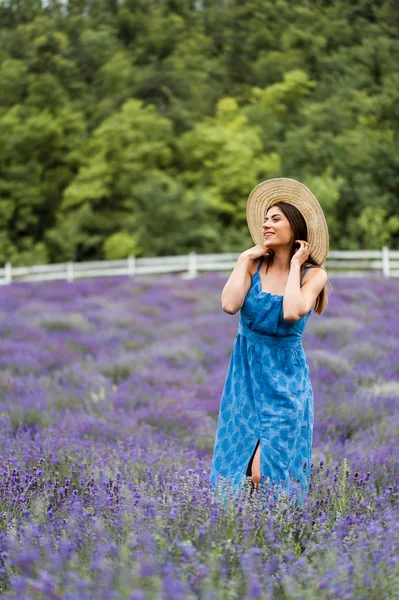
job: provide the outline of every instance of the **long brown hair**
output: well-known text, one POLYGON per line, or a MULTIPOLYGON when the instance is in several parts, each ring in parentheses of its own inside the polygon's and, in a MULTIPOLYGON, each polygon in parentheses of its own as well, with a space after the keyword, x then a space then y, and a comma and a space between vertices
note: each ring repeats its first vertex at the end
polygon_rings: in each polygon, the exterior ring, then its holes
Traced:
MULTIPOLYGON (((295 252, 295 240, 299 239, 302 240, 307 241, 308 232, 306 223, 301 213, 296 207, 291 204, 282 201, 272 205, 279 207, 288 220, 293 231, 293 240, 290 252, 290 261, 295 252)), ((331 290, 331 285, 328 280, 327 283, 320 292, 315 301, 313 311, 318 314, 322 314, 328 303, 328 294, 331 290)), ((300 280, 302 280, 303 273, 306 267, 310 265, 314 265, 324 269, 324 267, 320 267, 311 257, 311 251, 306 263, 301 265, 300 274, 300 280)), ((266 264, 266 273, 269 267, 273 262, 274 258, 274 250, 269 255, 265 255, 264 259, 266 264)))

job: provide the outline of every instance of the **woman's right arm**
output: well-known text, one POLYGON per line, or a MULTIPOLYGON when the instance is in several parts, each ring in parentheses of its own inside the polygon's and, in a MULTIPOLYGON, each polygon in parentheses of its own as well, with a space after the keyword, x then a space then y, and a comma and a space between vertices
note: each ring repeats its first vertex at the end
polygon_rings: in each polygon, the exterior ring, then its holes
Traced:
POLYGON ((231 314, 235 314, 242 306, 251 284, 251 279, 250 268, 252 261, 257 259, 258 257, 267 253, 267 248, 262 245, 258 245, 245 251, 240 255, 234 268, 229 278, 222 291, 221 298, 222 308, 224 312, 231 314))

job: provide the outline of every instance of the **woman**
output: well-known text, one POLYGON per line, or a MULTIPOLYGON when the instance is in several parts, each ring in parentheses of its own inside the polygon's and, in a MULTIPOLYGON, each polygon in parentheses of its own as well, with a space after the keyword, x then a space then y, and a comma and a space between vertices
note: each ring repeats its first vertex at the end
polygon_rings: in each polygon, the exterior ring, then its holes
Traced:
POLYGON ((219 489, 219 484, 228 484, 237 492, 250 477, 251 493, 264 482, 288 492, 294 487, 300 505, 309 488, 314 416, 313 393, 306 356, 302 344, 302 335, 313 306, 316 313, 321 314, 325 308, 327 275, 322 266, 329 251, 328 227, 322 210, 317 200, 307 187, 294 179, 276 178, 262 182, 253 189, 248 199, 246 213, 249 230, 256 245, 242 253, 222 292, 221 299, 223 310, 231 315, 240 310, 240 318, 221 400, 210 477, 210 488, 219 489))

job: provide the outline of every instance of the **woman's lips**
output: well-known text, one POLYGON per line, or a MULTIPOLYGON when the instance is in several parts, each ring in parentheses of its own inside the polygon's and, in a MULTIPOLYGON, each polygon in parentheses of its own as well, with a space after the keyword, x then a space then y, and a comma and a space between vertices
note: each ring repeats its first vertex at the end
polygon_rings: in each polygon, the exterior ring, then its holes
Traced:
POLYGON ((273 233, 266 233, 268 234, 264 234, 265 239, 267 237, 269 237, 275 234, 273 233))

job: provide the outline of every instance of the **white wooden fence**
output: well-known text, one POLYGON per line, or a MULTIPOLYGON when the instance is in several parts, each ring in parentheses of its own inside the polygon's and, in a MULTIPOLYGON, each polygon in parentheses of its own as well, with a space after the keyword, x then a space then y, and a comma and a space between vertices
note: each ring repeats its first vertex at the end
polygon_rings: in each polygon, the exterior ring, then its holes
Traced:
MULTIPOLYGON (((120 260, 80 262, 71 262, 21 267, 13 267, 9 262, 0 271, 0 285, 5 285, 20 281, 66 280, 70 282, 79 279, 110 276, 123 276, 146 275, 168 273, 181 273, 182 277, 190 279, 196 277, 200 271, 207 271, 230 272, 234 267, 240 253, 208 254, 198 254, 192 252, 187 255, 156 257, 147 257, 136 258, 132 256, 126 259, 120 260)), ((375 271, 381 271, 384 277, 399 277, 399 250, 391 250, 384 246, 381 250, 330 251, 324 264, 329 276, 352 277, 364 277, 375 271)))

